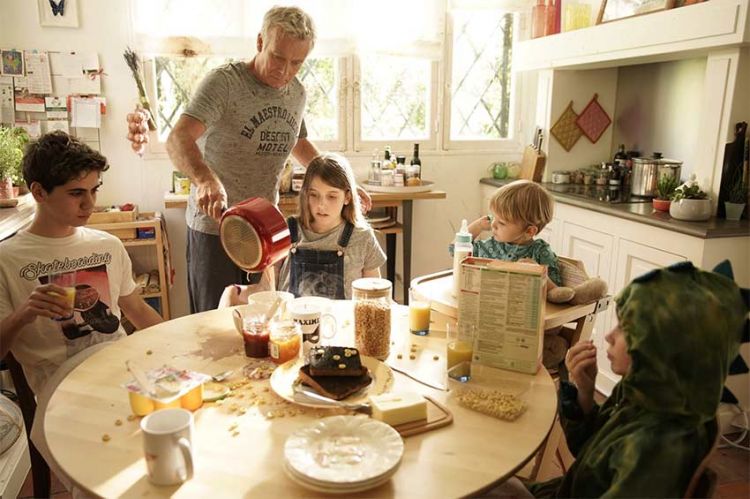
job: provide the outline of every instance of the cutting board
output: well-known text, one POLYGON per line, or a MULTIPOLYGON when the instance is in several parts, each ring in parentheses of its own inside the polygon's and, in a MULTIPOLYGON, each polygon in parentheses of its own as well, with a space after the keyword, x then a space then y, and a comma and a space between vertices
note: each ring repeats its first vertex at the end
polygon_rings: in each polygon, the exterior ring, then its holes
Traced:
POLYGON ((429 396, 425 396, 427 404, 427 418, 422 420, 397 425, 393 427, 401 436, 405 437, 426 432, 449 425, 453 422, 453 417, 450 411, 444 406, 429 396))
POLYGON ((536 182, 541 182, 544 170, 546 159, 543 153, 539 152, 530 145, 525 147, 521 165, 521 170, 518 178, 529 180, 536 182))

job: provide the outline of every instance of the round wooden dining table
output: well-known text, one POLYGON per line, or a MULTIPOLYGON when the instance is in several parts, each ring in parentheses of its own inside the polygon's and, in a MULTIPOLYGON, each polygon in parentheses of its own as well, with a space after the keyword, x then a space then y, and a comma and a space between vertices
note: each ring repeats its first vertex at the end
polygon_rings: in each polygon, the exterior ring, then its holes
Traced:
MULTIPOLYGON (((249 379, 243 341, 233 325, 231 309, 220 309, 171 320, 125 337, 89 357, 66 377, 50 399, 45 416, 45 434, 53 458, 74 484, 91 494, 104 497, 324 497, 319 493, 303 488, 287 477, 283 468, 285 439, 292 433, 326 416, 347 413, 342 409, 306 408, 280 398, 270 388, 268 379, 249 379), (195 455, 195 477, 178 486, 154 486, 148 481, 139 420, 131 415, 127 392, 122 385, 132 379, 125 361, 135 362, 147 369, 167 365, 214 375, 231 369, 235 373, 223 383, 234 388, 229 397, 196 410, 193 443, 195 455)), ((408 330, 408 307, 394 305, 392 310, 391 353, 386 362, 393 370, 392 391, 413 391, 433 398, 448 409, 454 418, 450 425, 404 438, 404 453, 398 470, 388 482, 366 492, 346 495, 357 497, 458 497, 480 493, 510 477, 533 457, 549 433, 555 417, 557 401, 556 389, 548 372, 541 368, 534 376, 500 370, 506 383, 517 388, 528 409, 512 423, 460 407, 453 392, 440 388, 446 385, 445 334, 435 330, 425 337, 414 336, 408 330)), ((353 307, 350 301, 331 302, 331 311, 338 319, 339 330, 329 344, 353 346, 353 307)))

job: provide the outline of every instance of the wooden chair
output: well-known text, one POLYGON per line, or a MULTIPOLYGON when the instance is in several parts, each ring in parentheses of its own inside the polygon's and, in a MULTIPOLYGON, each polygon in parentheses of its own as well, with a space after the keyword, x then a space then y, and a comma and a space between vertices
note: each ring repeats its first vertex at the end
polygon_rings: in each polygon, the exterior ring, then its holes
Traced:
POLYGON ((713 457, 718 446, 721 435, 719 430, 718 419, 716 418, 707 424, 707 430, 713 437, 713 444, 701 462, 696 469, 689 483, 684 498, 709 498, 713 496, 718 479, 717 473, 707 465, 713 457))
POLYGON ((31 429, 33 422, 37 405, 34 393, 29 386, 23 370, 21 366, 11 353, 8 353, 5 358, 16 392, 23 417, 27 436, 30 455, 33 486, 33 496, 37 498, 50 497, 51 485, 51 479, 50 470, 48 465, 31 440, 31 429))

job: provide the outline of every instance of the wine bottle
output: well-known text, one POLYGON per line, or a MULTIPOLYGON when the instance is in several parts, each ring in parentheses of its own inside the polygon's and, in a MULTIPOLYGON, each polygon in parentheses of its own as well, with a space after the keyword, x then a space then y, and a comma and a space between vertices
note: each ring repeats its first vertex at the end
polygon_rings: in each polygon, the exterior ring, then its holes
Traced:
POLYGON ((412 165, 420 165, 421 167, 421 161, 419 157, 419 145, 420 144, 416 143, 414 145, 413 156, 410 161, 411 166, 412 165))

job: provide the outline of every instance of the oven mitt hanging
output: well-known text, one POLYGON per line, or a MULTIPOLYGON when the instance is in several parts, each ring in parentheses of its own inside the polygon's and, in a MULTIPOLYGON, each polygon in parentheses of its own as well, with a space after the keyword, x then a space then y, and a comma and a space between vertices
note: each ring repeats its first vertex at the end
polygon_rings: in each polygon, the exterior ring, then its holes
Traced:
POLYGON ((594 94, 594 96, 577 118, 576 123, 582 132, 592 143, 596 143, 611 123, 611 119, 606 112, 598 102, 598 94, 594 94))
POLYGON ((570 101, 568 106, 550 130, 551 134, 566 151, 569 152, 582 135, 582 132, 576 123, 578 116, 573 109, 573 101, 570 101))

